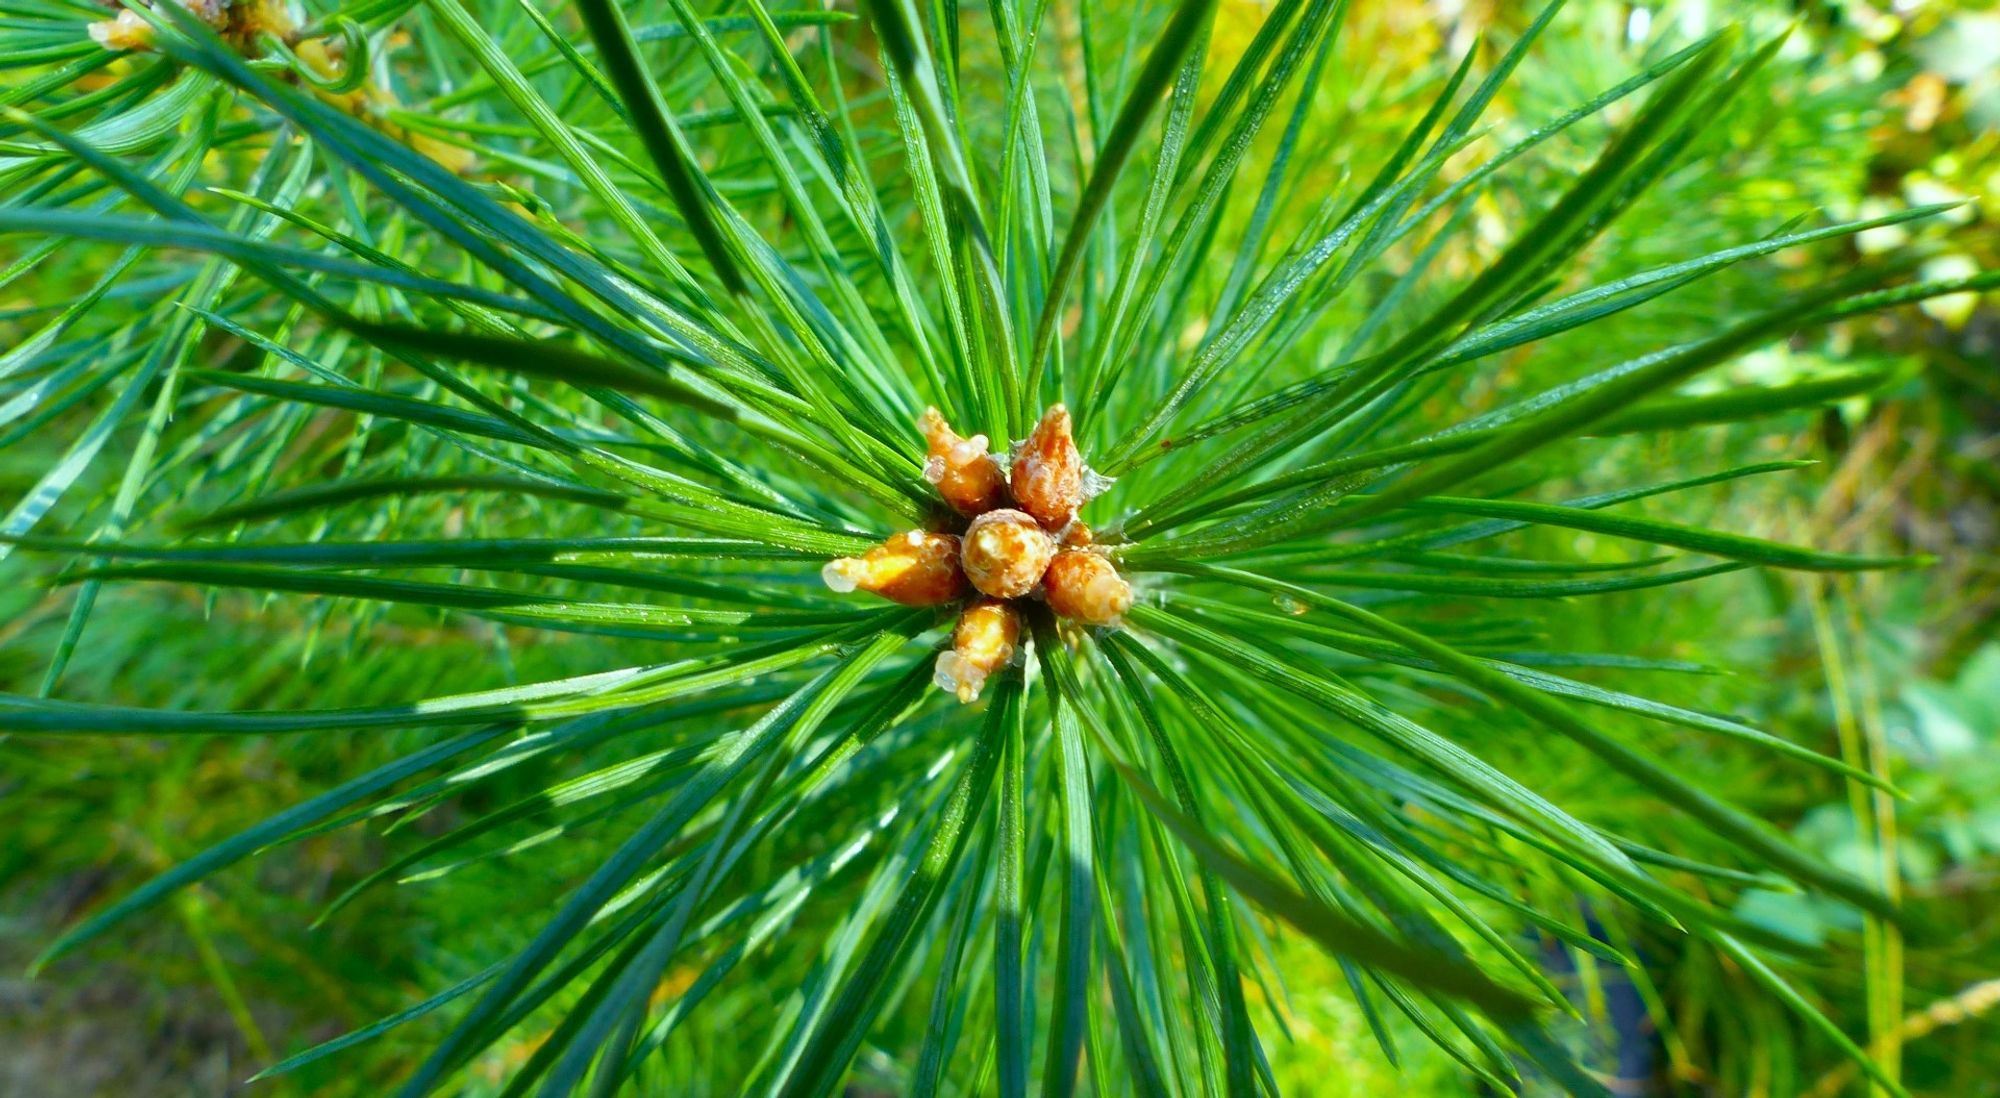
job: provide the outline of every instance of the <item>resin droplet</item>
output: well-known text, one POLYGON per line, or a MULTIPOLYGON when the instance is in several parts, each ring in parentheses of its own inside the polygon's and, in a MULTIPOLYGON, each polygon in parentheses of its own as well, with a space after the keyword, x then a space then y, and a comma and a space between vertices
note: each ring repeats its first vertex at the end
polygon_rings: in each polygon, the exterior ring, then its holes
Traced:
POLYGON ((1273 597, 1272 602, 1280 611, 1293 616, 1302 616, 1308 612, 1309 608, 1308 604, 1288 594, 1280 593, 1273 597))
POLYGON ((1089 625, 1118 625, 1133 602, 1133 590, 1108 560, 1096 553, 1066 549, 1055 556, 1044 575, 1044 592, 1047 603, 1056 614, 1089 625))
POLYGON ((1017 598, 1027 594, 1038 584, 1055 553, 1054 541, 1030 515, 1017 510, 1004 509, 985 512, 973 521, 963 537, 962 565, 965 576, 979 590, 995 599, 1017 598))
POLYGON ((1020 631, 1020 617, 1008 603, 983 599, 967 608, 961 616, 954 632, 952 649, 939 653, 934 674, 934 684, 953 694, 964 704, 977 699, 987 678, 994 672, 1007 665, 1014 655, 1020 631))
POLYGON ((1084 489, 1085 471, 1083 461, 1073 439, 1071 416, 1063 404, 1052 405, 1015 454, 1011 472, 1011 488, 1016 504, 1049 530, 1060 530, 1071 521, 1086 498, 1084 489))
POLYGON ((988 453, 988 439, 983 434, 964 439, 954 432, 934 406, 922 414, 919 425, 928 443, 928 457, 924 467, 924 477, 936 487, 946 502, 961 513, 977 514, 1005 504, 1006 488, 1003 472, 988 453))
POLYGON ((959 565, 960 543, 955 536, 915 530, 894 536, 859 558, 840 558, 828 563, 822 570, 823 581, 834 591, 849 592, 859 588, 908 606, 932 606, 952 602, 966 595, 965 577, 959 565))

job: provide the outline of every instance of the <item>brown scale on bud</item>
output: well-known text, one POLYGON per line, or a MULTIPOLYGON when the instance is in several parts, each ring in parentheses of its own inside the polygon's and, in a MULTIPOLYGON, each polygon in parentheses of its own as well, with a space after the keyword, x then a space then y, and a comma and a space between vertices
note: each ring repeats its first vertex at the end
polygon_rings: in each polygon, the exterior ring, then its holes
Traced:
POLYGON ((954 431, 935 407, 925 409, 919 424, 928 444, 928 456, 923 470, 926 480, 933 484, 948 504, 961 513, 975 515, 1006 505, 1007 486, 1003 472, 988 452, 989 442, 984 434, 963 438, 954 431))
POLYGON ((1058 615, 1084 624, 1102 626, 1119 624, 1133 602, 1133 590, 1108 560, 1097 553, 1067 549, 1055 555, 1043 577, 1044 596, 1050 608, 1058 615))
POLYGON ((1070 523, 1085 500, 1085 466, 1073 439, 1071 415, 1063 404, 1051 406, 1016 453, 1011 470, 1011 489, 1016 504, 1049 530, 1060 530, 1070 523))
POLYGON ((985 512, 974 520, 965 532, 961 560, 963 571, 974 587, 993 598, 1006 599, 1023 597, 1036 588, 1055 553, 1054 541, 1029 514, 1017 510, 1004 509, 985 512))
POLYGON ((937 606, 955 601, 967 595, 966 578, 960 567, 960 540, 952 535, 916 530, 896 535, 857 558, 839 558, 825 565, 821 576, 829 588, 842 593, 862 589, 907 606, 937 606))
POLYGON ((1019 615, 1010 603, 990 599, 975 602, 962 613, 954 631, 952 648, 940 653, 936 662, 933 682, 941 689, 953 694, 963 703, 970 703, 978 698, 988 677, 1011 661, 1016 650, 1021 627, 1019 615))

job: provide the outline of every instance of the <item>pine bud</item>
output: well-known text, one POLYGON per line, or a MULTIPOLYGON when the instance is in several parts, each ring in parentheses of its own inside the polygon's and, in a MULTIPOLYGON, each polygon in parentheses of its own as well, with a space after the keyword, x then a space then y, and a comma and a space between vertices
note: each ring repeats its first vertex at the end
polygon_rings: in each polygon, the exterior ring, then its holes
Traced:
POLYGON ((1065 550, 1055 555, 1044 575, 1044 596, 1051 610, 1060 616, 1090 625, 1117 625, 1133 602, 1133 591, 1108 560, 1098 554, 1079 550, 1065 550))
POLYGON ((923 470, 925 478, 935 486, 946 502, 961 513, 975 515, 1005 504, 1006 484, 1001 470, 988 453, 988 439, 984 434, 963 438, 956 434, 934 406, 925 410, 918 423, 928 443, 928 456, 923 470))
POLYGON ((966 595, 966 578, 960 567, 960 539, 951 535, 915 530, 894 536, 859 558, 838 558, 824 566, 821 577, 829 588, 842 593, 862 589, 907 606, 934 606, 954 601, 966 595))
POLYGON ((1073 439, 1071 416, 1063 404, 1055 404, 1050 407, 1017 452, 1011 469, 1011 488, 1016 504, 1049 530, 1060 530, 1071 521, 1085 500, 1085 471, 1083 461, 1073 439))
POLYGON ((952 649, 939 653, 934 674, 934 685, 954 694, 963 704, 977 699, 987 678, 1013 659, 1020 632, 1020 617, 1009 603, 991 600, 981 600, 968 607, 962 614, 954 631, 952 649))
POLYGON ((105 49, 113 51, 135 51, 152 49, 154 44, 154 27, 133 10, 121 10, 115 17, 90 23, 88 33, 92 40, 105 49))
POLYGON ((1030 515, 1017 510, 1003 509, 985 512, 972 522, 963 538, 962 566, 965 576, 979 590, 995 599, 1019 598, 1033 590, 1055 554, 1054 541, 1030 515))

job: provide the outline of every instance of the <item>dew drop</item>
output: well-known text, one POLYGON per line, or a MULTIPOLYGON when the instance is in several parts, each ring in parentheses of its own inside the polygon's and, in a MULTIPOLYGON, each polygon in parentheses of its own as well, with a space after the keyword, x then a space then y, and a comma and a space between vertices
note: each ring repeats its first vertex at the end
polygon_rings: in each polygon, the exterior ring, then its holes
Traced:
POLYGON ((1273 597, 1272 602, 1280 611, 1293 616, 1301 616, 1308 612, 1308 604, 1288 594, 1281 593, 1273 597))

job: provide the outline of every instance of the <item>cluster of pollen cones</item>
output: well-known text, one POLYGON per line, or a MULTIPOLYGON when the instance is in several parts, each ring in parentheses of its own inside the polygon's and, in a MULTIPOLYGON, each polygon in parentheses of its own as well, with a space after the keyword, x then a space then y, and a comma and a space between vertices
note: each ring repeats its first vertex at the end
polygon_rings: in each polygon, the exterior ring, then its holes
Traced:
MULTIPOLYGON (((225 38, 241 46, 250 46, 261 32, 268 31, 280 37, 289 46, 298 46, 297 22, 281 0, 176 0, 178 4, 225 38)), ((110 50, 149 50, 154 48, 155 31, 151 22, 134 10, 122 9, 113 17, 92 23, 87 31, 96 43, 110 50)), ((327 44, 315 40, 310 61, 322 60, 327 44)), ((116 2, 105 7, 118 9, 116 2)))
POLYGON ((951 508, 972 519, 961 534, 916 529, 894 536, 861 556, 835 559, 823 568, 824 582, 836 591, 864 590, 909 606, 940 606, 967 600, 954 632, 952 648, 939 654, 934 681, 966 703, 977 698, 987 677, 1013 660, 1022 627, 1016 600, 1039 596, 1057 616, 1085 625, 1117 625, 1132 603, 1133 591, 1098 547, 1076 513, 1093 493, 1094 480, 1075 445, 1070 414, 1062 404, 1051 406, 1010 460, 990 453, 985 435, 964 438, 955 433, 935 408, 927 409, 919 423, 929 445, 924 474, 951 508))

